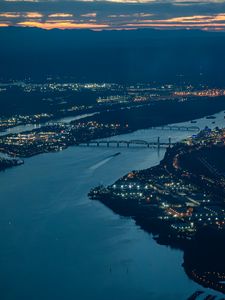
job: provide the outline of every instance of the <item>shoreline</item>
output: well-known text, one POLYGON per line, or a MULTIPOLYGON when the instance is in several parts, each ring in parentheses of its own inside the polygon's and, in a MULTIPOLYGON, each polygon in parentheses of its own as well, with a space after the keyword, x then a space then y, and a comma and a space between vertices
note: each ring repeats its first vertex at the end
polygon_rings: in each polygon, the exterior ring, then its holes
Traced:
POLYGON ((133 171, 119 179, 113 184, 107 187, 101 186, 91 189, 88 195, 90 199, 99 201, 114 212, 119 215, 132 218, 139 227, 151 234, 157 243, 165 245, 182 250, 185 258, 183 265, 185 271, 190 278, 199 283, 205 287, 209 287, 225 294, 225 285, 219 282, 219 278, 223 278, 223 270, 219 267, 222 258, 222 254, 225 250, 221 242, 225 237, 225 215, 224 213, 225 205, 223 201, 223 189, 224 181, 218 182, 217 172, 207 175, 199 182, 198 175, 189 170, 185 164, 186 156, 194 156, 188 160, 188 163, 195 158, 195 151, 207 151, 208 147, 218 155, 223 155, 221 145, 214 144, 224 135, 225 129, 212 131, 211 135, 214 139, 207 145, 202 145, 202 141, 208 136, 208 130, 206 129, 193 138, 177 144, 173 148, 168 148, 163 159, 160 161, 159 165, 139 171, 133 171), (214 243, 215 247, 208 245, 208 236, 215 239, 214 243), (208 249, 206 253, 207 259, 199 259, 205 251, 206 246, 208 249), (215 270, 208 263, 209 258, 214 262, 215 270), (212 187, 208 185, 210 179, 212 187), (196 195, 200 200, 195 200, 196 195), (207 246, 204 244, 207 239, 207 246), (202 241, 203 246, 198 242, 202 241), (210 195, 210 190, 214 191, 210 195))
MULTIPOLYGON (((85 115, 83 123, 76 119, 66 124, 62 123, 46 126, 21 133, 21 135, 26 135, 33 134, 33 138, 38 140, 24 146, 25 152, 23 153, 23 147, 18 147, 17 142, 14 147, 14 142, 9 141, 5 143, 6 138, 17 139, 20 134, 12 134, 1 136, 0 139, 2 142, 0 146, 2 152, 14 155, 18 157, 29 157, 37 154, 62 150, 70 146, 89 141, 98 139, 109 138, 112 136, 121 135, 135 132, 139 130, 170 124, 176 124, 184 122, 189 122, 196 125, 196 117, 206 118, 209 124, 215 124, 215 119, 209 118, 209 108, 217 112, 213 115, 223 112, 224 105, 221 99, 213 100, 205 99, 207 104, 203 112, 196 111, 203 101, 197 100, 195 101, 191 100, 183 104, 169 102, 165 104, 159 103, 155 103, 150 106, 147 111, 150 115, 146 114, 145 110, 141 109, 136 111, 142 115, 144 119, 138 124, 139 120, 134 121, 133 115, 137 109, 127 109, 127 121, 123 122, 119 118, 124 114, 119 110, 118 112, 123 114, 118 116, 118 121, 117 122, 115 112, 100 112, 90 116, 85 115), (46 134, 51 130, 51 144, 49 147, 46 139, 40 140, 38 134, 39 133, 46 134), (167 107, 176 110, 171 114, 163 116, 166 113, 160 110, 167 107), (172 119, 174 122, 174 116, 178 111, 179 113, 176 117, 176 123, 172 123, 172 119), (190 106, 193 102, 195 106, 189 112, 190 106), (108 122, 104 119, 110 117, 108 122), (31 154, 28 148, 32 149, 31 154)), ((23 141, 25 138, 29 142, 28 137, 24 136, 23 141)))
MULTIPOLYGON (((32 153, 27 153, 24 155, 20 155, 20 153, 16 153, 10 150, 5 150, 4 147, 0 147, 2 153, 10 155, 12 157, 24 158, 28 158, 37 155, 47 153, 52 153, 64 150, 71 146, 75 146, 80 143, 72 139, 76 137, 72 135, 71 139, 68 144, 62 143, 52 148, 46 149, 43 148, 43 150, 39 148, 32 153)), ((129 128, 123 127, 125 128, 116 129, 113 133, 111 129, 109 132, 101 131, 91 138, 86 138, 80 142, 87 142, 91 140, 103 139, 108 140, 117 136, 126 137, 128 135, 135 136, 134 140, 138 134, 152 129, 149 128, 141 129, 136 130, 129 128)), ((199 126, 201 130, 207 123, 210 127, 211 122, 212 124, 212 119, 205 116, 199 119, 194 119, 194 124, 195 126, 199 126)), ((223 122, 224 118, 222 118, 225 110, 221 110, 223 111, 218 112, 213 115, 213 122, 217 121, 217 117, 219 122, 219 123, 223 122)), ((181 126, 186 125, 187 127, 187 122, 192 126, 193 120, 188 119, 190 120, 181 122, 169 124, 170 125, 175 126, 180 124, 181 126)), ((24 132, 24 134, 35 134, 42 131, 41 129, 36 129, 28 132, 24 132)), ((48 130, 48 129, 53 129, 60 132, 60 125, 52 127, 42 127, 48 130)), ((6 136, 18 136, 12 134, 6 136)), ((68 126, 66 124, 63 129, 64 129, 68 126)), ((169 134, 172 134, 172 132, 168 131, 169 134)), ((0 139, 1 141, 1 136, 0 139)))

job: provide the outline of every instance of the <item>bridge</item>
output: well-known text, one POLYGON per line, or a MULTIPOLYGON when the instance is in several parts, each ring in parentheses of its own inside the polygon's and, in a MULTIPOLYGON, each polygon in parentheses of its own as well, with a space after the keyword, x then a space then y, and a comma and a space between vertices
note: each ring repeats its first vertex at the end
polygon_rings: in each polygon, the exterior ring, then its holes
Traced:
POLYGON ((160 141, 160 137, 158 137, 157 141, 153 142, 152 141, 138 140, 128 140, 130 141, 122 140, 97 140, 84 142, 80 143, 76 143, 77 146, 84 146, 88 147, 92 146, 99 147, 108 147, 106 148, 113 147, 118 147, 116 148, 122 147, 126 147, 128 148, 133 145, 135 146, 149 148, 166 148, 170 147, 176 143, 174 142, 172 142, 170 137, 168 140, 168 142, 162 142, 160 141))
POLYGON ((178 131, 184 131, 199 132, 200 130, 201 129, 197 126, 185 126, 171 125, 168 125, 164 126, 151 127, 148 129, 155 130, 161 130, 178 131))

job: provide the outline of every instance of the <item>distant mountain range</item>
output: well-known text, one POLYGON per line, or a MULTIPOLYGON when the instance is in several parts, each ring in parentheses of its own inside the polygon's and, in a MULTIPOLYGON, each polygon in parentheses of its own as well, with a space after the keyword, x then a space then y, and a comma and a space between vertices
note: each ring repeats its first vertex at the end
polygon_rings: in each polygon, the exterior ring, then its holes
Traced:
POLYGON ((8 27, 0 29, 0 79, 10 78, 21 79, 28 77, 35 79, 43 79, 47 76, 73 77, 79 81, 134 82, 143 81, 148 82, 152 81, 178 83, 185 80, 194 83, 207 83, 211 85, 224 86, 225 70, 225 32, 211 32, 192 30, 157 30, 149 29, 126 31, 59 30, 57 29, 48 31, 43 29, 31 28, 8 27))

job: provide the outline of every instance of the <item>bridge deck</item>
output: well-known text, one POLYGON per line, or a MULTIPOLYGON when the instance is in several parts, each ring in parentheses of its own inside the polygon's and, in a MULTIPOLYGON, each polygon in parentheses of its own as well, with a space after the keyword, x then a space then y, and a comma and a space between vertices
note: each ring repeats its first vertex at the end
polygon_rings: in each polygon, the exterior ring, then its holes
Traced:
POLYGON ((146 148, 159 147, 157 148, 164 147, 169 147, 175 144, 175 143, 170 141, 170 140, 167 142, 159 142, 161 141, 151 142, 139 140, 135 141, 135 140, 128 141, 120 140, 100 140, 98 141, 90 141, 83 143, 77 143, 77 145, 82 146, 87 146, 87 147, 91 146, 102 147, 102 146, 107 147, 111 147, 116 146, 117 148, 121 147, 125 147, 124 146, 128 148, 131 146, 146 147, 146 148))

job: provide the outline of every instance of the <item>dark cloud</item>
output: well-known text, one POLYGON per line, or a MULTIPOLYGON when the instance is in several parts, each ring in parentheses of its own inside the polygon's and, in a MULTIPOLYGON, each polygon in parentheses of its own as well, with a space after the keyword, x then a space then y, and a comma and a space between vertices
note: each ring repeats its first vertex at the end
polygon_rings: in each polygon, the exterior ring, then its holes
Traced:
POLYGON ((123 28, 125 29, 143 27, 166 28, 195 28, 221 30, 225 29, 225 1, 200 1, 194 0, 190 1, 178 0, 166 0, 162 1, 148 0, 133 0, 79 1, 69 1, 53 0, 47 1, 31 0, 27 1, 15 0, 0 0, 0 26, 34 26, 48 29, 55 28, 87 28, 100 29, 123 28))

